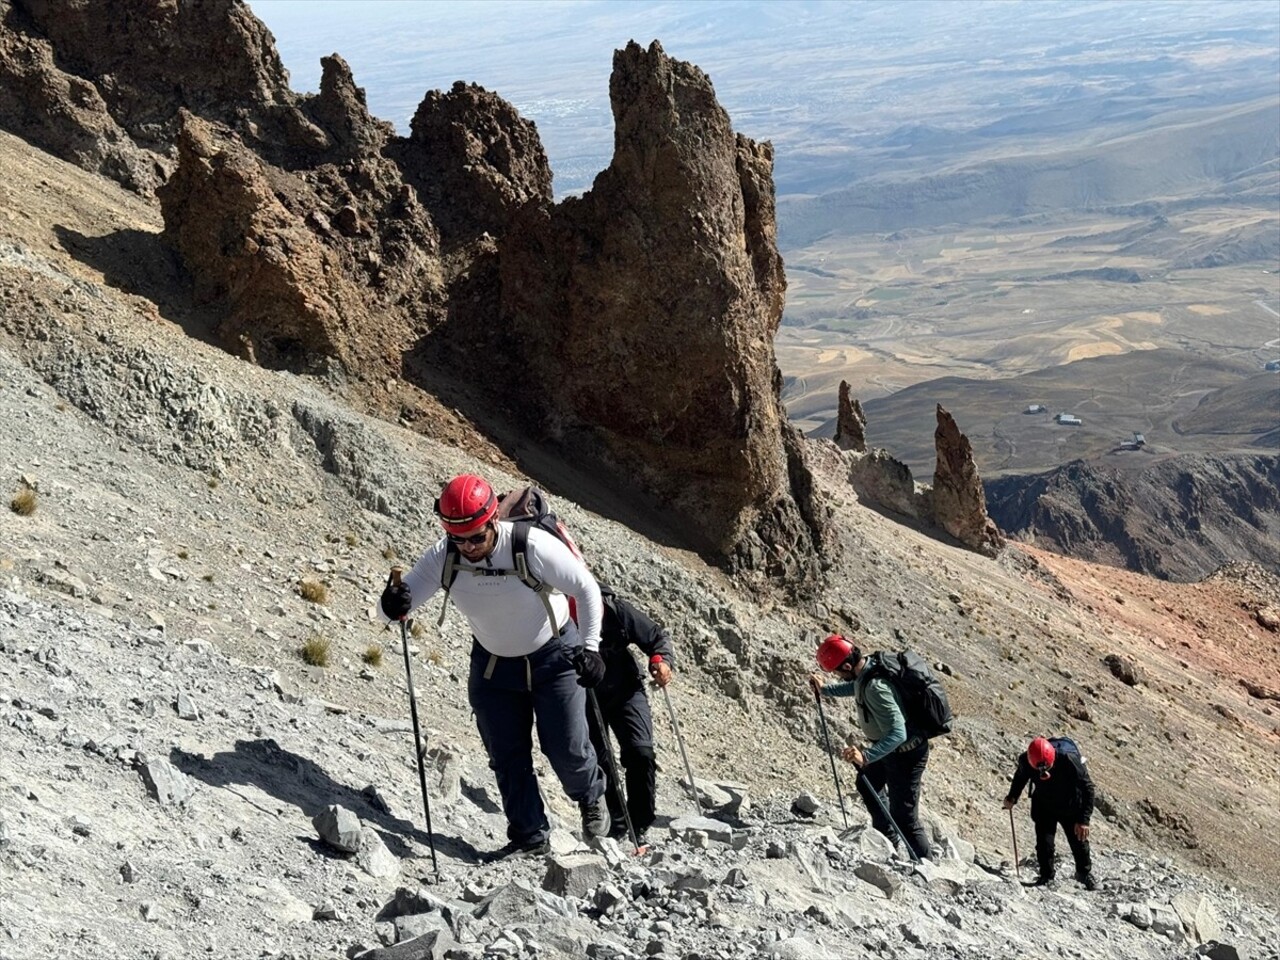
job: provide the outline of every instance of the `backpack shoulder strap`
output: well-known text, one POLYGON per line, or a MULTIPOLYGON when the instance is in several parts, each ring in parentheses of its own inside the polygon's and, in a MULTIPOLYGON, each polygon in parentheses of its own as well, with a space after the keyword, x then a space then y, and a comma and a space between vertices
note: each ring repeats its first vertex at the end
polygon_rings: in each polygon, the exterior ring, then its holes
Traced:
POLYGON ((446 553, 441 575, 441 584, 444 594, 439 617, 437 623, 438 628, 443 624, 447 611, 450 590, 457 576, 457 561, 459 554, 456 545, 446 539, 446 553))
POLYGON ((520 520, 513 523, 512 540, 512 559, 517 577, 528 587, 536 593, 544 606, 553 637, 558 636, 560 631, 550 599, 553 588, 533 575, 528 566, 528 545, 529 531, 532 524, 531 520, 520 520))

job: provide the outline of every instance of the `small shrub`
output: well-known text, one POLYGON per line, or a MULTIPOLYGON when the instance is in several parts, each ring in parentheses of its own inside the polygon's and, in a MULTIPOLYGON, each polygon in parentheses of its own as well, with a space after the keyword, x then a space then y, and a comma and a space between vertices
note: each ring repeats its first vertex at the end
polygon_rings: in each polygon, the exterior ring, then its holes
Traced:
POLYGON ((358 537, 353 533, 348 532, 344 536, 344 540, 347 546, 353 547, 358 544, 358 537))
POLYGON ((207 480, 207 487, 210 489, 215 489, 219 486, 219 482, 217 478, 212 478, 212 477, 207 480))
POLYGON ((29 488, 23 488, 14 495, 10 502, 10 509, 15 513, 22 516, 30 516, 37 510, 38 497, 35 491, 29 488))
POLYGON ((202 576, 202 581, 210 583, 214 582, 215 577, 213 573, 207 573, 202 576))
POLYGON ((443 663, 443 654, 438 650, 433 648, 427 652, 426 657, 427 660, 434 665, 438 666, 443 663))
POLYGON ((316 634, 307 639, 300 649, 300 655, 303 661, 309 665, 319 667, 326 667, 330 664, 332 641, 316 634))
POLYGON ((422 637, 425 632, 425 629, 417 619, 411 622, 409 630, 411 635, 416 639, 422 637))
POLYGON ((383 558, 390 561, 395 561, 398 555, 395 549, 388 545, 382 552, 383 558))
POLYGON ((370 644, 363 652, 361 656, 362 661, 369 666, 377 668, 381 666, 383 659, 383 650, 381 646, 377 644, 370 644))
POLYGON ((328 601, 328 588, 323 582, 312 580, 302 580, 298 586, 298 592, 301 597, 311 603, 322 604, 328 601))
POLYGON ((185 550, 181 550, 177 553, 177 557, 182 560, 186 560, 189 559, 189 551, 185 550))

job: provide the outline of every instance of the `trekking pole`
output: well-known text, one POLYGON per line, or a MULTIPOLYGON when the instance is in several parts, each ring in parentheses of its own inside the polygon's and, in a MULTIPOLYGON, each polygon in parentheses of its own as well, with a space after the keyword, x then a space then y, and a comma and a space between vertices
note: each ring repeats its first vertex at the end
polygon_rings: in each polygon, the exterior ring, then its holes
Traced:
POLYGON ((898 841, 905 847, 912 861, 916 863, 920 863, 920 858, 908 841, 889 811, 880 794, 872 785, 860 769, 857 775, 861 788, 871 795, 880 811, 894 832, 898 841))
POLYGON ((600 732, 609 777, 614 785, 615 796, 619 803, 633 848, 634 855, 638 856, 644 852, 639 842, 630 817, 625 795, 614 758, 610 736, 604 722, 602 712, 594 689, 587 687, 586 692, 600 732))
POLYGON ((845 806, 843 799, 840 781, 834 761, 829 734, 821 701, 821 693, 815 688, 814 692, 822 731, 831 767, 834 782, 845 828, 848 829, 849 823, 845 806))
POLYGON ((1018 880, 1021 881, 1020 870, 1020 860, 1018 850, 1015 821, 1012 807, 1008 809, 1010 821, 1014 856, 1015 873, 1018 880))
MULTIPOLYGON (((424 808, 427 833, 431 855, 433 872, 439 881, 439 871, 434 840, 424 762, 426 747, 421 737, 412 673, 409 647, 407 616, 399 619, 411 715, 415 745, 415 752, 420 785, 424 808)), ((392 583, 398 586, 401 582, 402 568, 393 567, 390 574, 392 583)))
POLYGON ((691 766, 670 695, 666 687, 661 686, 662 691, 689 781, 696 807, 699 816, 704 816, 700 798, 691 766))

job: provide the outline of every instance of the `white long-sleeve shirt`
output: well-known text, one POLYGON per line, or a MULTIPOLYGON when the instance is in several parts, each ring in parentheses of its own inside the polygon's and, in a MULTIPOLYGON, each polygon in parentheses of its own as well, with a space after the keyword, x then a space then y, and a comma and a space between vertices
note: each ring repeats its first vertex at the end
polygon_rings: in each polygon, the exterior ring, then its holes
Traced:
MULTIPOLYGON (((468 620, 473 634, 484 649, 500 656, 525 656, 537 650, 553 636, 542 599, 514 574, 512 522, 500 521, 497 525, 497 542, 487 558, 471 565, 460 552, 456 558, 456 576, 448 596, 468 620), (507 576, 483 576, 471 571, 494 569, 513 571, 507 576)), ((560 591, 549 597, 559 628, 580 634, 587 649, 598 651, 603 610, 599 587, 589 570, 557 537, 536 527, 530 527, 525 556, 530 574, 560 591), (576 598, 578 623, 576 631, 569 615, 568 595, 576 598)), ((441 588, 441 578, 446 556, 447 540, 441 537, 402 579, 410 594, 413 609, 429 601, 441 588)))

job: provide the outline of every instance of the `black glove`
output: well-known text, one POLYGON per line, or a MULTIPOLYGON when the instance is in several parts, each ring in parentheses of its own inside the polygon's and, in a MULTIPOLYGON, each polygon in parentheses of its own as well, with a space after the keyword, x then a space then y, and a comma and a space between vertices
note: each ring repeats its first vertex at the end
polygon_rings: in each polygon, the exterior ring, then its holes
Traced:
POLYGON ((598 652, 584 649, 574 656, 572 663, 575 670, 579 676, 578 685, 587 688, 593 688, 597 686, 603 681, 605 674, 605 663, 603 658, 598 652))
POLYGON ((408 616, 412 606, 411 597, 408 587, 403 583, 393 583, 391 577, 389 577, 380 601, 382 612, 391 620, 398 621, 408 616))

